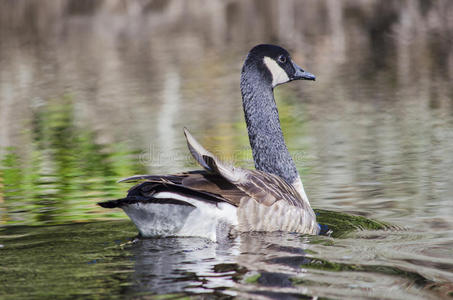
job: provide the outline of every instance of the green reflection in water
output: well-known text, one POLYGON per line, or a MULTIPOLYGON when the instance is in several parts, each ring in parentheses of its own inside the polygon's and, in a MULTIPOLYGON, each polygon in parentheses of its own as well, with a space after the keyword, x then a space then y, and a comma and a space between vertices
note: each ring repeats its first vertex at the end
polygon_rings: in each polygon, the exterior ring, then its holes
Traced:
POLYGON ((134 270, 130 252, 124 251, 122 245, 128 242, 135 233, 135 227, 129 222, 125 221, 103 222, 57 226, 38 226, 31 228, 27 226, 17 226, 0 229, 0 294, 1 299, 17 299, 17 297, 36 298, 49 298, 53 296, 59 298, 83 297, 98 298, 118 298, 128 286, 132 285, 130 278, 134 270))
POLYGON ((399 229, 393 225, 383 222, 359 216, 338 212, 331 211, 320 209, 313 209, 317 215, 317 222, 323 225, 327 225, 331 232, 331 236, 336 238, 343 237, 352 232, 358 230, 376 230, 399 229))
POLYGON ((115 183, 117 179, 131 174, 146 173, 145 167, 139 163, 137 157, 139 152, 122 143, 111 145, 102 145, 96 142, 96 133, 90 129, 82 126, 77 126, 74 117, 73 97, 67 96, 57 99, 49 100, 47 104, 33 112, 31 126, 32 143, 30 148, 25 155, 23 149, 8 148, 0 164, 0 180, 3 184, 0 194, 0 204, 7 212, 0 220, 0 224, 27 224, 31 225, 58 224, 74 221, 85 221, 95 219, 111 217, 125 217, 120 211, 107 211, 96 207, 95 202, 124 196, 125 187, 115 183))

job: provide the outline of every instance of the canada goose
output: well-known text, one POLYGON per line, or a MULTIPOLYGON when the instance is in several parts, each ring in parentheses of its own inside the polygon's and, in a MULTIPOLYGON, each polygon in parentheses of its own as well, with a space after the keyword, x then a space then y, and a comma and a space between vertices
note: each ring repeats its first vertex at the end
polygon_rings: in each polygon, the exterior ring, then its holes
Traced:
POLYGON ((231 166, 222 162, 199 144, 185 127, 184 132, 189 149, 195 160, 206 170, 194 171, 171 175, 138 175, 121 180, 122 182, 143 181, 130 189, 126 198, 98 203, 106 208, 121 207, 135 224, 142 236, 200 236, 214 240, 234 232, 259 231, 285 231, 309 234, 318 234, 320 229, 306 195, 296 167, 285 144, 273 93, 273 89, 278 85, 297 79, 315 80, 315 76, 305 71, 294 63, 286 50, 277 45, 257 45, 249 52, 242 69, 240 82, 246 123, 255 164, 257 170, 249 170, 231 166))

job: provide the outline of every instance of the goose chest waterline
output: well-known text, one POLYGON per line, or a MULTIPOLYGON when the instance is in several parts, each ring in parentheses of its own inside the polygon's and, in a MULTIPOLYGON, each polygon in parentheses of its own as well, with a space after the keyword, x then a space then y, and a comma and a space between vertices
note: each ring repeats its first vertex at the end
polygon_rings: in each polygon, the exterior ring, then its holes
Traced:
POLYGON ((135 224, 142 236, 196 236, 208 238, 215 241, 236 232, 259 231, 286 231, 307 234, 319 234, 319 226, 303 187, 298 171, 286 146, 280 124, 278 112, 273 93, 275 87, 290 81, 302 79, 315 81, 315 76, 305 71, 294 63, 286 50, 276 45, 258 45, 251 50, 245 60, 241 73, 241 89, 245 119, 256 170, 251 170, 235 167, 221 161, 197 142, 185 127, 184 132, 189 150, 203 170, 167 175, 137 175, 121 180, 127 182, 140 182, 129 190, 125 198, 98 203, 101 207, 110 208, 121 207, 135 224))

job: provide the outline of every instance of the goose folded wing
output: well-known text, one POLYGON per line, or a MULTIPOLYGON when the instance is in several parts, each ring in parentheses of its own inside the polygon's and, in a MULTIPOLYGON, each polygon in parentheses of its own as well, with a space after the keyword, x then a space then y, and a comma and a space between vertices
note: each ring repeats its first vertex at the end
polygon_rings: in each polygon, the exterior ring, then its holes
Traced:
POLYGON ((293 186, 289 184, 280 177, 272 174, 256 170, 250 170, 232 166, 221 161, 215 156, 204 148, 190 133, 187 128, 184 128, 184 132, 190 152, 200 165, 204 167, 208 172, 219 175, 245 193, 259 203, 267 206, 271 206, 278 201, 285 201, 289 204, 298 207, 305 208, 306 204, 293 186))
POLYGON ((238 188, 245 192, 252 198, 263 205, 270 206, 279 201, 284 201, 293 206, 304 208, 305 204, 298 193, 293 186, 287 183, 281 177, 261 171, 253 170, 245 170, 243 169, 240 171, 246 174, 247 179, 237 183, 238 188))
POLYGON ((247 197, 247 194, 218 174, 210 173, 203 170, 167 175, 138 175, 122 179, 120 182, 141 182, 129 189, 127 197, 151 197, 157 193, 162 192, 170 192, 192 197, 201 200, 213 202, 226 202, 235 206, 238 206, 242 197, 247 197))
POLYGON ((259 203, 267 206, 271 206, 278 201, 286 201, 288 205, 304 208, 305 204, 300 195, 293 186, 289 184, 280 177, 276 175, 256 170, 251 170, 229 166, 222 163, 214 157, 202 156, 209 167, 242 191, 259 203))

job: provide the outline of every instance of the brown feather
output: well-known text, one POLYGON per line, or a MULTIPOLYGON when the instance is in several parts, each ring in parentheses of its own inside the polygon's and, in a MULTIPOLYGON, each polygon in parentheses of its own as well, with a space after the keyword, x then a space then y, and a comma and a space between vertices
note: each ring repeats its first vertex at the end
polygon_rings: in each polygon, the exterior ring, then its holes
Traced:
POLYGON ((257 170, 249 170, 230 166, 220 161, 210 153, 206 151, 207 154, 197 156, 203 159, 204 165, 207 165, 209 170, 211 170, 217 173, 236 186, 250 197, 259 203, 267 206, 271 206, 278 201, 285 201, 290 205, 305 209, 312 210, 303 200, 300 194, 293 186, 289 184, 280 177, 276 175, 257 170))

